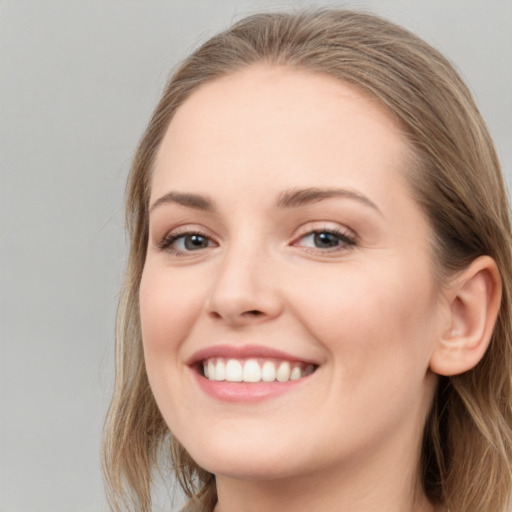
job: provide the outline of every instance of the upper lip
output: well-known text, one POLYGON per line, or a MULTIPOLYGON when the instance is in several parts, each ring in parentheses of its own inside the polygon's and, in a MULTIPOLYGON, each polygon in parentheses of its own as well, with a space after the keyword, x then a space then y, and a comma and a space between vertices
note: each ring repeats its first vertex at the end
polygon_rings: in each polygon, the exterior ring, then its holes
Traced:
POLYGON ((310 364, 319 365, 316 361, 287 353, 268 346, 250 345, 235 345, 221 344, 207 347, 194 353, 186 363, 191 366, 213 357, 220 357, 228 359, 270 358, 279 359, 291 362, 301 362, 310 364))

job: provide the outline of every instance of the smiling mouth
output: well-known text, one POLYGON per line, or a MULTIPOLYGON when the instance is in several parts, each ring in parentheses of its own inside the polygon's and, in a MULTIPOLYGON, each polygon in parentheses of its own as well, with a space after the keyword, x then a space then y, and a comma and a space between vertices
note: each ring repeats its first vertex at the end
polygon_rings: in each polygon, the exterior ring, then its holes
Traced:
POLYGON ((245 383, 274 382, 287 382, 301 379, 313 373, 317 367, 316 365, 300 362, 294 362, 269 358, 253 358, 241 359, 214 357, 203 360, 199 366, 199 373, 209 381, 241 382, 245 383))

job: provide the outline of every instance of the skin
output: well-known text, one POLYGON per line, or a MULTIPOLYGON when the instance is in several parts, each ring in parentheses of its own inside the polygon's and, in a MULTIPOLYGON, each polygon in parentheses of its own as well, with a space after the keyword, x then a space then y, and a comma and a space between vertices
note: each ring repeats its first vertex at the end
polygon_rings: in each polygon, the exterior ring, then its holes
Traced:
POLYGON ((140 288, 140 307, 146 367, 153 392, 167 425, 199 465, 216 475, 220 512, 329 510, 357 512, 425 512, 434 510, 420 490, 417 468, 423 427, 438 379, 428 367, 435 347, 449 326, 449 304, 434 277, 429 224, 413 197, 404 175, 411 156, 406 140, 386 110, 352 86, 320 75, 259 65, 202 86, 177 110, 159 150, 151 186, 151 206, 170 192, 197 194, 213 203, 210 210, 163 200, 151 209, 148 251, 140 288), (318 370, 286 394, 258 402, 225 403, 202 392, 187 363, 195 352, 219 343, 242 346, 247 344, 269 346, 317 363, 318 370), (285 191, 314 188, 342 189, 351 192, 297 206, 283 207, 275 204, 285 191), (208 245, 187 251, 184 237, 162 250, 162 240, 170 233, 190 233, 201 233, 208 245), (351 239, 329 249, 316 246, 312 231, 336 230, 351 239))

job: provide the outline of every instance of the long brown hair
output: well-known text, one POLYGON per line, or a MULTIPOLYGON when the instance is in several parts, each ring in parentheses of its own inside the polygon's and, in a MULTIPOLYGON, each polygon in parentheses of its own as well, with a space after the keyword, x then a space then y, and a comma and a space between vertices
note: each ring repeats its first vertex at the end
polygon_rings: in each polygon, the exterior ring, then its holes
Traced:
POLYGON ((198 467, 169 432, 153 398, 144 367, 139 319, 138 294, 148 238, 148 202, 152 165, 158 148, 175 111, 201 85, 259 62, 308 70, 334 77, 363 89, 387 107, 400 125, 414 150, 415 162, 408 175, 418 201, 430 221, 435 235, 433 247, 441 277, 462 269, 480 255, 490 255, 497 263, 502 279, 503 292, 501 308, 488 351, 477 367, 461 375, 441 379, 424 432, 421 463, 423 489, 430 501, 454 512, 504 512, 511 488, 512 444, 512 389, 511 234, 508 202, 499 164, 489 133, 467 88, 449 62, 429 45, 404 29, 371 14, 331 9, 290 14, 262 14, 248 17, 200 46, 173 74, 138 147, 128 181, 126 199, 127 227, 131 242, 129 260, 118 312, 115 389, 105 428, 103 451, 104 470, 112 509, 150 512, 153 471, 160 461, 172 460, 173 471, 190 500, 185 511, 211 511, 216 501, 215 476, 198 467))

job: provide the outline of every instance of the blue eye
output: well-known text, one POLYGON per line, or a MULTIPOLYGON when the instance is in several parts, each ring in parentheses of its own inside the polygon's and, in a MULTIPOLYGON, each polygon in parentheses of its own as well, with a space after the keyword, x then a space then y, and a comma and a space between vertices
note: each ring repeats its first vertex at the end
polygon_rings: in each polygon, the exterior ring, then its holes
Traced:
POLYGON ((314 231, 300 238, 297 244, 295 244, 303 247, 326 250, 333 250, 347 248, 345 247, 355 245, 355 240, 351 237, 337 230, 321 230, 317 231, 314 231))
POLYGON ((182 253, 201 250, 215 245, 213 241, 208 237, 200 233, 188 232, 190 233, 170 233, 159 243, 159 248, 163 250, 171 250, 177 253, 182 253))
POLYGON ((189 235, 183 236, 178 240, 182 241, 183 248, 190 251, 196 250, 208 247, 209 243, 207 238, 199 234, 191 234, 189 235))
POLYGON ((320 248, 331 248, 339 245, 341 242, 340 238, 336 235, 326 232, 320 233, 313 233, 313 240, 315 247, 320 248))

